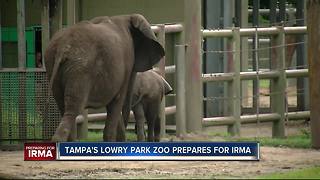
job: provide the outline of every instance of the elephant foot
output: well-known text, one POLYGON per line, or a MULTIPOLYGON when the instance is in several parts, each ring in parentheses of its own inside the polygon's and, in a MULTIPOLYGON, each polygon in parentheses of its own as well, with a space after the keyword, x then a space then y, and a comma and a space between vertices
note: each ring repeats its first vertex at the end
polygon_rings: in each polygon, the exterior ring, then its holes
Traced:
POLYGON ((118 132, 117 133, 117 137, 116 138, 117 142, 125 142, 126 140, 125 133, 121 131, 120 131, 118 132))
POLYGON ((74 141, 75 139, 75 135, 71 132, 76 132, 74 131, 75 123, 73 126, 71 122, 62 121, 59 125, 59 126, 56 130, 54 136, 53 135, 52 140, 53 142, 57 142, 74 141))
POLYGON ((154 141, 155 142, 160 142, 160 136, 155 136, 154 141))
POLYGON ((137 141, 141 142, 146 141, 146 139, 144 135, 138 134, 137 137, 137 141))

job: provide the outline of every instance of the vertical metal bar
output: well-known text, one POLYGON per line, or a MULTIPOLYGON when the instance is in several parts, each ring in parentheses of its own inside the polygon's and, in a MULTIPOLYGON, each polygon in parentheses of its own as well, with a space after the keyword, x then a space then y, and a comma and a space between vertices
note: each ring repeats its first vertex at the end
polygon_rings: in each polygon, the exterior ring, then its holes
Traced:
POLYGON ((186 71, 188 72, 186 75, 186 81, 188 82, 186 85, 186 96, 188 97, 186 105, 187 121, 187 132, 200 132, 202 129, 202 109, 203 97, 201 76, 202 72, 201 53, 201 0, 185 0, 184 4, 185 14, 185 34, 185 43, 188 44, 186 55, 186 71))
POLYGON ((62 0, 57 0, 55 1, 50 1, 49 4, 50 2, 49 8, 51 9, 53 9, 49 11, 53 13, 51 15, 50 13, 51 23, 52 21, 50 28, 50 37, 52 37, 56 32, 62 28, 62 0))
POLYGON ((44 0, 40 1, 42 2, 41 21, 41 25, 42 27, 41 33, 42 39, 42 61, 43 67, 45 67, 44 54, 47 46, 49 42, 50 37, 49 26, 49 0, 44 0))
MULTIPOLYGON (((259 28, 259 14, 260 4, 260 0, 253 0, 253 26, 257 28, 258 26, 259 28)), ((256 60, 257 56, 256 57, 257 52, 256 51, 252 51, 252 67, 253 71, 257 71, 256 66, 257 68, 256 62, 258 61, 256 60)), ((258 90, 258 84, 257 80, 253 80, 253 94, 257 94, 258 90)), ((257 38, 259 37, 254 36, 253 39, 253 48, 257 47, 258 49, 259 47, 259 43, 258 45, 259 40, 257 38)), ((257 96, 253 96, 253 109, 257 109, 259 103, 257 98, 255 97, 257 96)))
POLYGON ((277 0, 270 0, 270 10, 269 14, 270 20, 270 26, 274 26, 277 20, 277 0))
POLYGON ((253 21, 253 26, 258 26, 259 24, 259 12, 260 4, 260 0, 253 0, 253 12, 252 16, 253 18, 252 23, 253 21))
POLYGON ((254 45, 254 57, 255 61, 256 79, 256 90, 254 94, 255 97, 256 95, 256 102, 257 102, 256 106, 257 124, 258 128, 257 129, 257 137, 260 133, 260 122, 259 118, 260 110, 260 86, 259 71, 259 61, 258 46, 258 42, 259 38, 258 37, 257 26, 255 30, 254 45))
POLYGON ((235 19, 234 21, 235 27, 241 27, 241 23, 242 17, 241 19, 242 11, 241 13, 242 9, 242 3, 245 3, 241 0, 236 0, 235 3, 235 19))
MULTIPOLYGON (((166 124, 165 107, 165 100, 166 98, 164 97, 161 103, 160 110, 160 138, 165 137, 166 133, 166 124)), ((158 36, 157 34, 158 40, 158 42, 163 46, 161 47, 165 48, 165 25, 158 25, 159 29, 158 36)), ((165 57, 163 57, 159 62, 157 65, 158 69, 159 68, 161 75, 161 76, 165 78, 165 57)))
POLYGON ((67 0, 67 25, 69 26, 75 24, 75 0, 67 0))
POLYGON ((20 69, 24 69, 26 64, 26 47, 25 28, 25 1, 23 0, 17 0, 17 25, 18 43, 18 65, 20 69))
MULTIPOLYGON (((248 37, 242 37, 241 40, 241 49, 245 50, 241 52, 241 71, 248 71, 248 51, 246 51, 248 48, 248 37)), ((241 28, 248 27, 248 0, 242 0, 241 7, 241 28)), ((248 95, 248 82, 246 81, 242 81, 241 84, 241 91, 242 97, 247 97, 248 95)), ((249 106, 248 105, 248 98, 243 98, 241 103, 245 107, 249 106)))
POLYGON ((240 28, 234 28, 233 31, 232 43, 233 57, 232 56, 233 62, 233 66, 232 68, 234 72, 234 76, 233 81, 229 82, 230 87, 231 85, 230 91, 231 99, 229 102, 233 105, 230 105, 232 115, 235 119, 235 123, 229 126, 228 127, 228 132, 233 136, 240 136, 240 128, 241 124, 240 120, 241 112, 241 89, 240 70, 241 68, 240 63, 241 55, 240 53, 241 47, 240 28))
POLYGON ((279 77, 275 79, 272 80, 271 97, 271 106, 272 112, 278 113, 280 115, 280 119, 278 121, 274 121, 273 124, 272 133, 273 137, 281 137, 279 138, 285 137, 285 114, 286 106, 285 102, 286 90, 286 84, 285 63, 285 39, 284 28, 282 27, 278 27, 280 31, 280 32, 275 38, 276 46, 279 46, 273 50, 274 55, 273 58, 276 58, 276 66, 271 68, 279 71, 279 77))
POLYGON ((320 4, 319 0, 315 1, 308 0, 307 5, 307 18, 308 50, 309 74, 309 85, 310 97, 310 108, 311 130, 311 135, 312 147, 317 148, 315 149, 320 149, 320 138, 319 134, 320 130, 320 85, 319 81, 320 73, 319 68, 320 70, 320 63, 319 59, 320 49, 320 18, 320 4))
POLYGON ((283 25, 285 25, 286 17, 286 0, 279 0, 279 11, 278 22, 283 22, 283 25))
POLYGON ((186 65, 185 52, 187 47, 184 45, 176 45, 175 48, 175 55, 176 73, 176 77, 175 75, 176 81, 176 110, 176 135, 179 137, 184 136, 186 132, 186 88, 185 90, 186 84, 186 77, 185 79, 186 71, 185 67, 186 65))
MULTIPOLYGON (((299 111, 303 111, 306 110, 306 105, 305 98, 307 98, 305 93, 307 92, 304 78, 299 78, 298 76, 297 81, 297 90, 303 90, 301 91, 297 91, 297 108, 299 111)), ((296 52, 297 60, 297 69, 300 69, 305 68, 304 65, 306 65, 305 50, 305 44, 297 44, 296 52)), ((296 15, 297 21, 296 21, 298 26, 304 26, 304 0, 299 0, 301 1, 297 1, 296 11, 296 15)), ((305 42, 305 35, 297 35, 297 42, 305 42)))
MULTIPOLYGON (((0 75, 0 128, 1 132, 3 132, 2 119, 2 101, 3 103, 2 98, 2 78, 3 78, 1 74, 0 75)), ((2 30, 1 26, 2 28, 1 21, 1 12, 2 6, 0 3, 0 71, 2 68, 2 30)), ((2 139, 2 133, 0 133, 0 139, 2 139)), ((3 143, 0 143, 0 147, 1 145, 3 143)))
MULTIPOLYGON (((2 61, 2 32, 1 17, 1 9, 2 5, 0 3, 0 68, 1 70, 3 66, 2 61)), ((1 88, 0 90, 1 92, 1 88)), ((1 108, 0 110, 1 112, 1 108)), ((0 117, 1 119, 1 115, 0 117)))

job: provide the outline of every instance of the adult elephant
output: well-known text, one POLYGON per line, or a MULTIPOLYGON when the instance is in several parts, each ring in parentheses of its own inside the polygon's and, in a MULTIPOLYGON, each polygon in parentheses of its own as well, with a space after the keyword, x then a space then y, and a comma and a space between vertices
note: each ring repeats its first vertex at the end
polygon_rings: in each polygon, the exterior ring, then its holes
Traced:
POLYGON ((130 96, 136 72, 142 72, 148 70, 164 56, 164 49, 157 41, 148 21, 142 15, 134 14, 109 17, 105 16, 101 17, 97 17, 89 21, 83 21, 60 31, 54 35, 47 48, 45 54, 45 64, 52 91, 62 116, 62 119, 52 138, 53 141, 73 141, 76 128, 75 118, 86 108, 91 108, 106 107, 108 115, 104 130, 103 137, 104 141, 125 141, 125 131, 124 124, 121 113, 122 110, 124 118, 127 118, 130 111, 130 96))

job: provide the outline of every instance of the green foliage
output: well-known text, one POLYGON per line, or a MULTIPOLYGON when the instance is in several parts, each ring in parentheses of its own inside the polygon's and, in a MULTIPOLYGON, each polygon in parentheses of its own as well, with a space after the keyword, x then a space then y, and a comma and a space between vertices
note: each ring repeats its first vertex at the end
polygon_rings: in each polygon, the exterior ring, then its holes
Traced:
MULTIPOLYGON (((260 80, 260 88, 269 88, 270 86, 270 80, 260 80)), ((253 86, 253 81, 251 80, 247 82, 249 83, 248 84, 249 88, 252 88, 253 86)))
POLYGON ((264 146, 281 147, 300 148, 311 148, 311 140, 308 136, 301 134, 302 135, 289 136, 285 138, 274 138, 266 137, 248 138, 236 138, 238 139, 231 138, 227 138, 227 140, 234 141, 256 141, 260 142, 260 145, 264 146))
POLYGON ((255 141, 260 142, 261 147, 262 146, 280 147, 301 148, 311 148, 311 139, 310 130, 302 129, 301 129, 299 134, 297 135, 289 136, 285 138, 281 138, 261 137, 249 137, 251 138, 245 137, 235 138, 231 136, 231 135, 227 133, 223 133, 209 132, 206 134, 211 138, 216 139, 216 137, 219 137, 226 141, 255 141))
POLYGON ((258 177, 256 178, 267 179, 319 179, 320 177, 320 166, 316 167, 315 167, 298 170, 286 172, 275 173, 264 175, 258 177))
MULTIPOLYGON (((89 131, 88 134, 88 138, 80 140, 82 142, 102 142, 103 140, 103 133, 100 131, 89 131)), ((136 134, 133 132, 126 132, 126 137, 127 141, 136 141, 137 137, 136 139, 136 134)))

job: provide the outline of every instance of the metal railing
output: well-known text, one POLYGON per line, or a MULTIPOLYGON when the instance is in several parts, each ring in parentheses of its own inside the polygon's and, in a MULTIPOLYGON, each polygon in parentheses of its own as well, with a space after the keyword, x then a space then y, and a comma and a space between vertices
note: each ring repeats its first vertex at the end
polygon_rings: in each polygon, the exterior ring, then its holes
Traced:
POLYGON ((227 52, 232 58, 231 66, 233 67, 232 72, 224 73, 203 74, 202 77, 203 82, 212 82, 227 81, 229 90, 228 97, 233 98, 229 102, 230 116, 224 117, 211 117, 203 119, 203 126, 220 125, 227 125, 229 132, 233 135, 240 135, 240 128, 241 124, 250 123, 269 122, 273 122, 273 137, 284 137, 285 133, 284 121, 287 119, 294 120, 309 117, 310 113, 309 111, 294 112, 287 112, 285 101, 286 97, 286 82, 287 78, 308 77, 308 69, 299 69, 289 70, 285 69, 285 34, 305 34, 307 29, 305 25, 299 27, 278 27, 256 28, 239 28, 216 30, 203 30, 203 37, 208 38, 225 37, 229 38, 232 48, 233 49, 227 52), (248 36, 259 36, 257 35, 267 36, 271 36, 272 47, 270 47, 274 59, 274 63, 271 69, 267 71, 240 72, 240 67, 241 37, 248 36), (271 104, 270 104, 272 112, 267 114, 241 115, 241 98, 240 94, 241 86, 240 82, 243 80, 259 80, 262 79, 270 79, 272 84, 270 92, 271 104))

